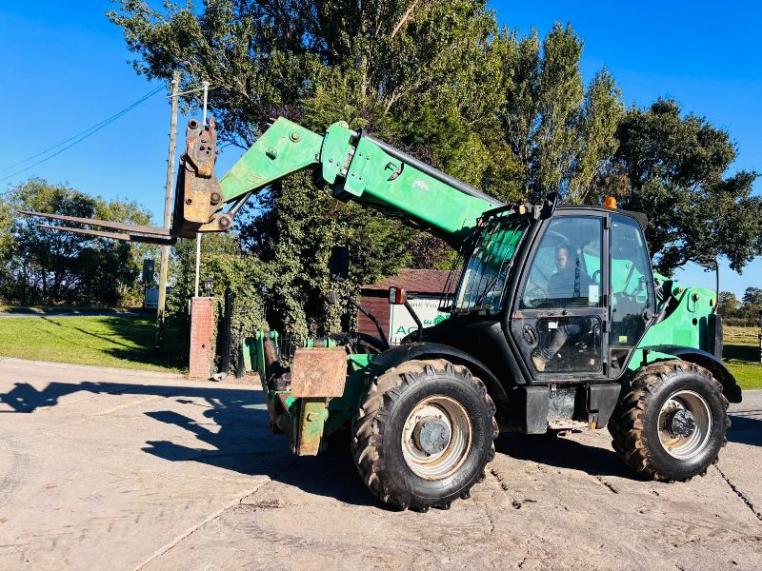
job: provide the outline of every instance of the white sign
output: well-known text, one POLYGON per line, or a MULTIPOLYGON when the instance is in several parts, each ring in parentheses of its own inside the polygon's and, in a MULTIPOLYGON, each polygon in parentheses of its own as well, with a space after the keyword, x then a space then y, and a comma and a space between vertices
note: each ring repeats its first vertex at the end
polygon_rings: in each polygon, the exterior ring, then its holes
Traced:
MULTIPOLYGON (((413 318, 404 305, 391 305, 390 320, 389 343, 393 345, 399 344, 403 337, 418 330, 417 326, 413 318)), ((424 328, 432 326, 439 323, 450 316, 448 313, 439 312, 439 298, 422 297, 408 299, 410 304, 423 324, 424 328)))

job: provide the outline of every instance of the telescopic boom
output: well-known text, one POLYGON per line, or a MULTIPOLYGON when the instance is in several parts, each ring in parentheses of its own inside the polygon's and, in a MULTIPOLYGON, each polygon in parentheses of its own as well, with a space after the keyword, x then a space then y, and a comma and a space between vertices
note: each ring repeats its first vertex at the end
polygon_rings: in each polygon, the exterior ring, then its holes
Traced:
MULTIPOLYGON (((284 118, 278 118, 256 141, 230 170, 218 182, 215 173, 217 152, 215 122, 212 118, 206 127, 191 119, 186 132, 186 149, 181 161, 176 187, 173 226, 170 233, 166 229, 144 226, 136 227, 105 221, 32 212, 26 214, 114 230, 119 232, 73 228, 72 231, 125 240, 172 244, 177 238, 192 238, 198 233, 227 231, 232 227, 235 215, 249 196, 291 174, 309 169, 326 185, 337 199, 356 201, 361 204, 377 208, 410 224, 430 231, 455 246, 459 245, 476 225, 482 213, 500 206, 501 202, 385 143, 369 135, 353 131, 343 122, 332 124, 322 136, 284 118)), ((58 230, 68 230, 63 226, 54 226, 58 230)))

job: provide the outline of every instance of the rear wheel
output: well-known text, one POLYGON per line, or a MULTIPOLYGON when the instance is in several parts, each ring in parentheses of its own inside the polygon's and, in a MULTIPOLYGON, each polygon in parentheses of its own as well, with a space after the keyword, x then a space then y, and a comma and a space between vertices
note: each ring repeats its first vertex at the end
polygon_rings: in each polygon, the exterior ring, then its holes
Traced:
POLYGON ((730 424, 727 415, 728 400, 722 395, 722 386, 706 369, 684 361, 675 360, 651 364, 641 369, 631 384, 631 390, 624 398, 612 417, 609 428, 613 438, 613 447, 633 469, 646 476, 659 480, 687 480, 696 475, 705 473, 709 465, 716 461, 719 451, 726 444, 726 431, 730 424))
POLYGON ((499 431, 494 418, 495 406, 483 383, 464 367, 443 360, 417 361, 407 362, 384 373, 373 384, 353 423, 353 455, 360 474, 370 491, 384 502, 404 509, 409 508, 424 511, 430 507, 448 508, 454 499, 468 496, 472 486, 483 477, 485 465, 494 457, 494 441, 499 431))

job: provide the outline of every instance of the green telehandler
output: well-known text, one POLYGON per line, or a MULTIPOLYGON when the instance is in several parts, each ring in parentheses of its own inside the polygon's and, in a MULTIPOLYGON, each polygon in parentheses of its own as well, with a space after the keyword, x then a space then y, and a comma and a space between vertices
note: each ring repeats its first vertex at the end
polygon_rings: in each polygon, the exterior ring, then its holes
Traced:
MULTIPOLYGON (((410 335, 398 346, 390 348, 379 326, 380 338, 361 342, 352 334, 308 341, 291 356, 279 356, 277 332, 259 332, 256 337, 257 366, 266 396, 272 430, 288 435, 293 453, 314 456, 336 435, 348 432, 355 464, 367 488, 383 502, 404 509, 448 508, 453 500, 467 497, 495 455, 494 440, 502 430, 538 434, 553 430, 609 428, 617 454, 640 475, 664 481, 684 481, 707 471, 726 441, 728 402, 741 402, 741 390, 721 361, 722 329, 714 291, 683 286, 653 272, 643 231, 648 221, 640 214, 618 210, 608 198, 602 207, 563 206, 550 194, 539 204, 505 204, 367 134, 355 132, 344 123, 332 124, 322 136, 281 117, 273 123, 220 181, 215 178, 216 136, 214 123, 189 122, 177 185, 173 226, 170 230, 49 214, 27 213, 90 227, 55 228, 116 239, 168 243, 204 232, 229 231, 240 207, 250 195, 294 172, 310 169, 335 198, 378 208, 441 237, 461 252, 440 303, 450 318, 410 335)), ((390 304, 404 304, 419 322, 403 290, 390 290, 390 304)))

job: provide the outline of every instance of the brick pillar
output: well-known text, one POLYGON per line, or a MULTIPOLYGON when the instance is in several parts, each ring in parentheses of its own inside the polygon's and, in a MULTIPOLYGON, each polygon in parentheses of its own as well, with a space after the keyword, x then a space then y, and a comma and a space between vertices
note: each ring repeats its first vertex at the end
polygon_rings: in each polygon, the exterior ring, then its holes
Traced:
POLYGON ((207 380, 211 376, 214 357, 213 341, 214 333, 214 315, 212 297, 193 297, 191 303, 191 321, 189 363, 189 377, 207 380))

